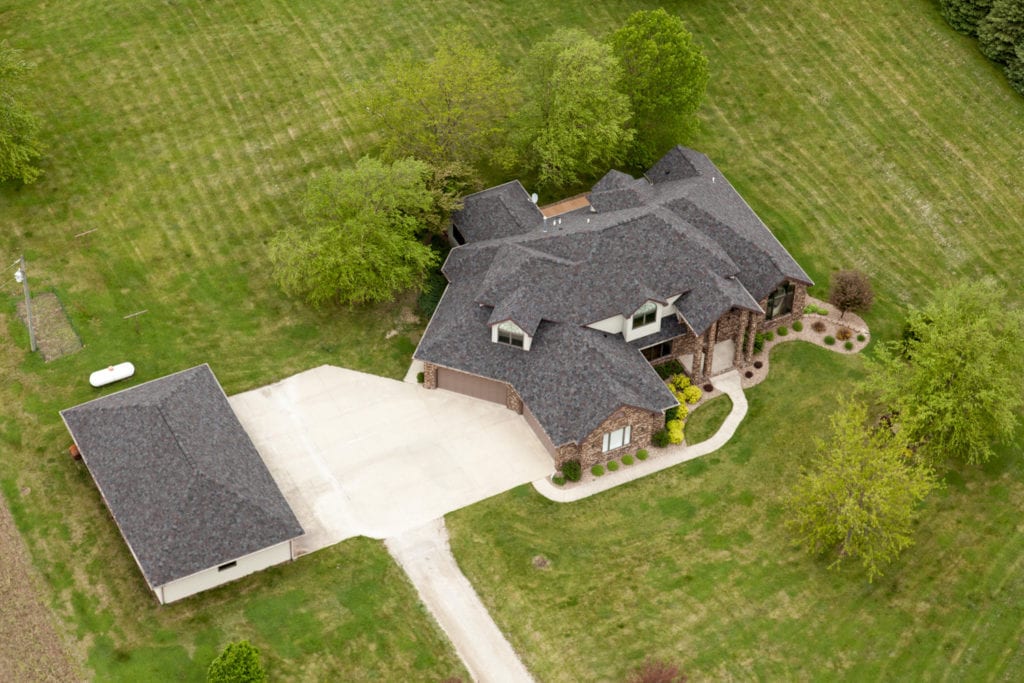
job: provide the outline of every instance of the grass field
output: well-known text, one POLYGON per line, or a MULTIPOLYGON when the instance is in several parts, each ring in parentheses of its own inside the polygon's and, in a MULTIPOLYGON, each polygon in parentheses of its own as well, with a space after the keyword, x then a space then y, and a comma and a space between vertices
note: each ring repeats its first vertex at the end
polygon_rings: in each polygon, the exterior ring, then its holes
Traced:
POLYGON ((915 545, 874 585, 856 568, 838 574, 788 546, 780 500, 795 475, 814 452, 813 437, 824 430, 838 390, 861 374, 863 361, 799 342, 774 349, 769 379, 748 391, 749 413, 731 443, 714 454, 573 504, 552 503, 526 486, 449 515, 448 526, 459 563, 539 681, 621 680, 649 656, 677 663, 695 680, 932 680, 1018 680, 1024 670, 1024 540, 1020 524, 1024 470, 1019 448, 1009 449, 984 470, 965 468, 946 477, 947 489, 928 500, 915 545), (551 560, 549 568, 538 571, 530 561, 539 554, 551 560))
MULTIPOLYGON (((230 394, 327 362, 395 377, 402 373, 421 326, 402 314, 411 298, 388 306, 313 311, 282 296, 270 280, 264 247, 276 228, 300 219, 299 199, 310 174, 373 150, 374 136, 356 95, 397 48, 425 54, 446 27, 468 23, 474 36, 511 64, 540 36, 562 25, 606 32, 633 10, 656 3, 355 1, 125 2, 12 0, 0 14, 0 35, 37 64, 34 94, 50 147, 43 179, 31 187, 0 186, 0 258, 4 267, 25 251, 34 289, 58 294, 86 348, 48 365, 27 353, 27 335, 14 316, 18 287, 8 280, 0 321, 0 484, 77 658, 107 680, 136 680, 145 660, 194 678, 222 641, 246 633, 265 648, 276 673, 297 678, 328 672, 351 678, 445 677, 459 668, 377 543, 355 541, 184 605, 158 610, 143 585, 87 476, 65 458, 68 439, 56 411, 96 395, 84 383, 88 372, 111 362, 133 360, 140 381, 208 361, 230 394), (304 614, 321 655, 290 646, 294 633, 273 631, 283 610, 304 614), (319 607, 362 600, 361 616, 319 607), (334 559, 342 567, 337 586, 319 585, 334 559), (349 657, 346 644, 358 626, 366 649, 349 657), (272 604, 254 612, 241 602, 256 591, 272 604), (346 578, 362 587, 359 596, 341 595, 346 578), (380 583, 358 578, 384 572, 380 583)), ((930 0, 880 4, 866 0, 771 2, 689 0, 662 4, 683 15, 710 55, 712 77, 702 132, 691 144, 709 154, 819 283, 836 267, 861 267, 874 278, 879 303, 868 319, 876 335, 893 334, 906 304, 921 301, 956 277, 990 273, 1015 288, 1024 275, 1024 199, 1019 179, 1024 162, 1024 102, 967 39, 948 31, 930 0)), ((633 576, 621 572, 584 595, 565 580, 578 606, 557 607, 563 593, 517 588, 534 615, 512 605, 495 610, 518 644, 539 641, 526 660, 547 675, 563 651, 573 670, 611 676, 648 651, 679 653, 697 671, 755 665, 810 677, 827 671, 911 672, 885 653, 902 652, 927 674, 1020 672, 1020 652, 1004 652, 1021 617, 1002 598, 1019 596, 1022 550, 1009 512, 1020 497, 1020 471, 1005 463, 1002 470, 964 473, 961 488, 951 487, 935 531, 919 544, 920 562, 899 573, 891 599, 907 608, 893 614, 887 601, 843 602, 861 616, 847 631, 837 611, 821 632, 847 649, 794 661, 810 630, 787 615, 779 592, 771 632, 739 631, 748 659, 730 658, 711 639, 677 651, 659 614, 704 626, 707 637, 729 641, 713 624, 749 610, 778 584, 807 601, 814 595, 878 595, 858 581, 830 577, 791 556, 781 578, 757 572, 734 579, 735 590, 689 602, 684 615, 653 599, 639 615, 614 613, 633 576), (636 641, 609 638, 620 620, 636 641), (881 634, 859 645, 857 628, 881 634), (982 507, 984 493, 999 504, 982 507)), ((492 605, 508 569, 484 543, 500 514, 519 520, 501 541, 520 548, 539 537, 525 520, 539 504, 519 491, 457 516, 459 557, 492 605)), ((602 504, 644 511, 646 482, 590 504, 593 514, 563 519, 562 531, 593 543, 583 557, 626 543, 609 561, 628 566, 638 558, 626 527, 588 526, 602 504)), ((779 482, 799 450, 759 468, 761 444, 743 436, 717 463, 692 464, 655 481, 711 480, 728 466, 737 477, 779 482)), ((678 532, 694 504, 711 531, 686 550, 712 564, 717 560, 715 535, 742 538, 731 505, 713 503, 709 491, 728 494, 727 480, 680 491, 678 532)), ((774 378, 753 396, 797 394, 793 401, 821 420, 821 383, 774 378)), ((779 539, 769 533, 742 551, 755 566, 773 567, 779 539)), ((843 377, 858 375, 857 362, 830 357, 813 365, 843 377)), ((653 586, 671 583, 673 557, 667 557, 653 586)), ((750 415, 747 423, 770 437, 776 428, 750 415)), ((782 406, 763 406, 762 419, 777 418, 782 406)), ((647 521, 631 515, 641 537, 647 521)), ((655 538, 668 533, 651 521, 655 538)))

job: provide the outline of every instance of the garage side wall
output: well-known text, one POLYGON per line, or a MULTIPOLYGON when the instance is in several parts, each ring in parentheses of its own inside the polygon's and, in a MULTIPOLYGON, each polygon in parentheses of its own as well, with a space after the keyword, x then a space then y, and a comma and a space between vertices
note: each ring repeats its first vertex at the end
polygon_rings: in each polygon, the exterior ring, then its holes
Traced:
POLYGON ((166 584, 155 589, 157 596, 161 603, 170 603, 243 577, 272 566, 292 559, 291 542, 287 541, 250 554, 234 560, 234 565, 220 569, 214 567, 166 584))

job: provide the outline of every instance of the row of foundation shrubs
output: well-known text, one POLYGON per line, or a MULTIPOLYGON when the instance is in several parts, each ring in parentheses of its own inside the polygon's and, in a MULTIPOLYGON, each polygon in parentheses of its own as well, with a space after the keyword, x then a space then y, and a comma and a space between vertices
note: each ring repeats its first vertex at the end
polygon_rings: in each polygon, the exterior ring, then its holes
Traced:
POLYGON ((679 444, 683 443, 685 420, 689 411, 688 406, 697 403, 703 395, 700 388, 692 384, 690 378, 684 374, 680 373, 672 376, 666 381, 666 385, 680 404, 666 411, 665 420, 665 428, 656 432, 652 436, 652 444, 658 447, 665 447, 670 444, 679 444))
MULTIPOLYGON (((590 467, 591 474, 598 477, 603 475, 607 471, 615 472, 622 466, 632 466, 635 462, 646 460, 649 454, 647 450, 641 449, 634 455, 625 454, 621 458, 621 462, 612 459, 603 465, 599 464, 590 467)), ((562 463, 560 467, 560 473, 556 473, 552 478, 552 482, 559 486, 565 485, 566 481, 577 482, 582 478, 582 466, 579 460, 571 459, 562 463)))

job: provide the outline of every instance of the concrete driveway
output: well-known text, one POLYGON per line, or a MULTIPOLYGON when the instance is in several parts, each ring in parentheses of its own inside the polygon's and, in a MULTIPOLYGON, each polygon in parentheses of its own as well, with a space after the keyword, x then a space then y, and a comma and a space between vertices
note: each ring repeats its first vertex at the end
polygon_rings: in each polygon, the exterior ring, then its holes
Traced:
POLYGON ((419 386, 331 366, 321 366, 268 386, 228 398, 232 406, 307 533, 297 544, 298 553, 310 552, 359 534, 380 539, 397 536, 457 509, 553 473, 553 462, 522 417, 502 406, 441 390, 428 391, 419 386))

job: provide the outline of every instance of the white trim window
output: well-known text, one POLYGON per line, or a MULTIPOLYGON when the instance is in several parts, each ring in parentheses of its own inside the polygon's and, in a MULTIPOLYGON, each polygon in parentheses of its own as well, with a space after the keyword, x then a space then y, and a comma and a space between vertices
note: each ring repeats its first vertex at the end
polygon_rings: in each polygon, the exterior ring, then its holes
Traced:
POLYGON ((510 321, 499 323, 497 333, 497 342, 520 348, 524 348, 525 332, 517 325, 510 321))
POLYGON ((634 329, 652 324, 657 321, 657 311, 658 307, 656 303, 652 302, 647 302, 640 307, 633 315, 632 320, 632 328, 634 329))
POLYGON ((602 452, 606 453, 623 447, 629 444, 631 440, 631 425, 626 426, 603 435, 603 441, 602 452))

